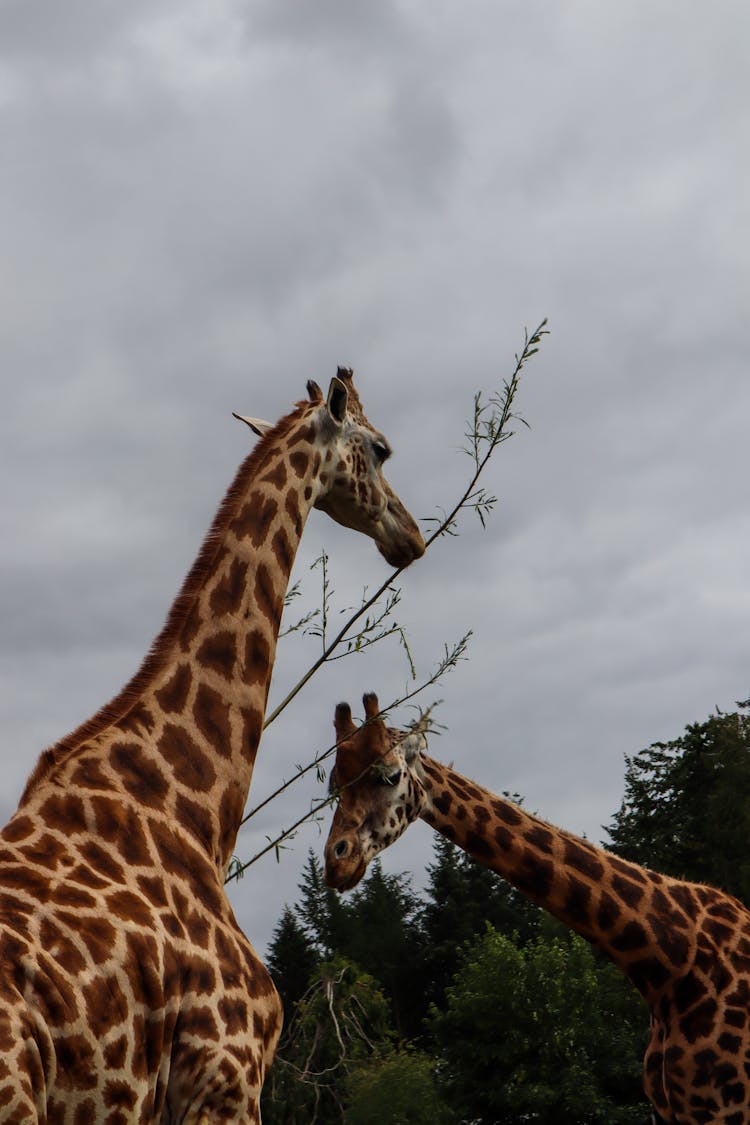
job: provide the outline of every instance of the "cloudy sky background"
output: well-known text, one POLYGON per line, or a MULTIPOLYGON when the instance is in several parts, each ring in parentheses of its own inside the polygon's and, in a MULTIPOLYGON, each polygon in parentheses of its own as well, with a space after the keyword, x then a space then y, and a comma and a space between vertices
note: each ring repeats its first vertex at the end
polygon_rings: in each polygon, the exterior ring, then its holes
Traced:
MULTIPOLYGON (((517 406, 530 425, 499 451, 485 483, 501 500, 486 532, 472 519, 403 576, 398 620, 407 628, 420 675, 429 674, 447 644, 473 628, 469 659, 424 700, 445 699, 438 716, 448 729, 432 750, 491 789, 517 791, 545 818, 599 841, 623 794, 624 757, 750 695, 750 507, 748 346, 750 151, 748 125, 750 10, 742 0, 552 4, 235 0, 138 2, 3 0, 0 4, 0 351, 4 401, 0 419, 0 703, 3 729, 0 815, 9 817, 39 751, 96 710, 133 674, 159 626, 252 435, 230 418, 233 409, 274 420, 303 394, 306 378, 325 384, 339 363, 354 366, 366 411, 395 446, 388 476, 416 517, 429 517, 459 496, 470 464, 458 451, 475 390, 490 392, 509 374, 524 333, 547 315, 551 332, 525 374, 517 406)), ((253 783, 252 804, 331 740, 334 703, 375 689, 384 702, 408 688, 408 667, 394 644, 327 668, 266 734, 253 783)), ((389 574, 372 544, 313 513, 295 569, 314 605, 319 581, 309 566, 325 546, 340 607, 389 574)), ((293 901, 307 848, 323 842, 309 827, 277 866, 272 856, 255 865, 231 896, 248 935, 262 951, 285 901, 293 901)), ((253 821, 237 849, 245 859, 322 793, 311 778, 253 821)), ((318 651, 315 638, 281 642, 271 694, 278 701, 318 651)), ((430 831, 420 824, 388 854, 387 868, 421 874, 432 853, 430 831)))

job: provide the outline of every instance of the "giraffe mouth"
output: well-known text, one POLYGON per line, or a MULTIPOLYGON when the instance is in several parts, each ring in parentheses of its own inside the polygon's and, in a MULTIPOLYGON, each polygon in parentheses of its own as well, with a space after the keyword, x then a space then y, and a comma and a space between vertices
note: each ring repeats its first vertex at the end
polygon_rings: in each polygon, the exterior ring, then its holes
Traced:
POLYGON ((361 881, 366 869, 366 861, 360 857, 355 867, 347 871, 339 869, 330 864, 326 864, 325 873, 326 885, 342 894, 352 889, 361 881))
POLYGON ((421 556, 424 552, 424 544, 418 549, 410 544, 408 546, 390 547, 378 545, 378 548, 388 564, 396 568, 400 569, 409 565, 421 556))
POLYGON ((425 553, 425 543, 417 523, 394 494, 390 494, 379 527, 379 533, 376 537, 377 548, 389 564, 399 569, 408 566, 425 553))

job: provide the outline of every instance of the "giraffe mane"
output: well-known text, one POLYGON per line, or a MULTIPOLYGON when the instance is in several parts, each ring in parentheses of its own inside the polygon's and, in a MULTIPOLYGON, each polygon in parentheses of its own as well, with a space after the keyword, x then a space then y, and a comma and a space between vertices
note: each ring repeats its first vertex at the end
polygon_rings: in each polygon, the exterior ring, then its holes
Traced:
POLYGON ((200 590, 211 570, 224 535, 236 512, 239 501, 245 495, 248 481, 262 469, 264 462, 281 437, 285 436, 296 422, 315 408, 313 403, 303 400, 261 437, 251 452, 245 457, 224 497, 204 538, 201 547, 170 608, 164 624, 135 674, 112 699, 72 731, 42 752, 21 796, 19 807, 25 803, 36 789, 64 759, 84 743, 94 738, 126 715, 152 680, 164 667, 171 646, 179 634, 200 590))

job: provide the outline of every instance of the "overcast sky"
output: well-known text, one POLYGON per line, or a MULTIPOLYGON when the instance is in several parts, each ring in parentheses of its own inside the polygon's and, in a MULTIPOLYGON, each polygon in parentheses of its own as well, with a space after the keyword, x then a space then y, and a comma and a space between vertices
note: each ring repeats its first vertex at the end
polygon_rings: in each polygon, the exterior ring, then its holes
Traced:
MULTIPOLYGON (((388 477, 417 518, 449 506, 462 489, 470 463, 459 452, 475 389, 490 393, 510 373, 524 333, 547 315, 551 332, 525 374, 517 406, 530 425, 499 451, 485 483, 501 500, 486 532, 471 519, 403 576, 398 619, 407 629, 420 676, 429 673, 447 645, 473 628, 469 660, 424 699, 444 698, 438 717, 448 728, 431 750, 490 789, 517 791, 545 818, 599 841, 622 797, 625 757, 750 694, 750 388, 747 327, 750 250, 749 9, 744 0, 553 4, 337 0, 66 0, 0 0, 0 351, 3 388, 0 418, 0 702, 3 728, 0 815, 9 817, 38 753, 107 701, 137 669, 253 436, 230 418, 232 409, 275 420, 302 396, 307 378, 326 384, 338 364, 354 366, 365 409, 395 447, 388 477)), ((394 644, 327 668, 266 734, 251 791, 252 804, 331 740, 334 703, 375 689, 384 702, 408 688, 408 667, 394 644)), ((340 607, 389 574, 372 544, 313 512, 295 570, 314 605, 319 575, 308 567, 325 546, 340 607)), ((278 864, 270 857, 252 867, 232 897, 245 931, 262 952, 285 901, 292 902, 308 847, 323 843, 310 827, 278 864)), ((323 791, 311 778, 253 821, 238 847, 245 859, 323 791)), ((387 866, 421 879, 433 851, 430 830, 420 824, 389 852, 387 866)), ((280 644, 271 693, 277 702, 318 650, 312 638, 280 644)))

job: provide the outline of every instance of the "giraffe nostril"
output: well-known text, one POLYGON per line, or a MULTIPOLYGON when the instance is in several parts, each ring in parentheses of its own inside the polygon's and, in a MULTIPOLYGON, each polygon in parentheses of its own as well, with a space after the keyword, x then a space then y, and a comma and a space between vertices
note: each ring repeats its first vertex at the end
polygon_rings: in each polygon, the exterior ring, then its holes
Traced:
POLYGON ((348 845, 345 840, 341 840, 334 846, 334 854, 337 859, 344 858, 348 851, 348 845))

